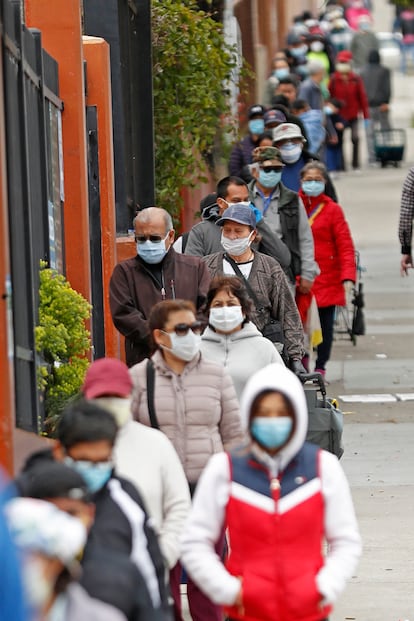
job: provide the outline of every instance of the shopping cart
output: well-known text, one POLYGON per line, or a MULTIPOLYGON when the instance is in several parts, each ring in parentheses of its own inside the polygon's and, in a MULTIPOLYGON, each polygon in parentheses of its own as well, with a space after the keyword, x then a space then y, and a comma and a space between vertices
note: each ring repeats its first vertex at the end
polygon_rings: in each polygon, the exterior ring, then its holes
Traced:
POLYGON ((386 167, 387 164, 391 164, 396 167, 398 167, 403 158, 406 141, 406 134, 404 129, 391 129, 387 130, 374 130, 374 148, 376 160, 381 163, 381 167, 386 167))
POLYGON ((362 275, 366 268, 361 265, 360 258, 360 254, 357 250, 355 253, 356 271, 356 281, 351 295, 345 306, 338 306, 335 308, 334 331, 334 339, 339 340, 343 339, 351 341, 355 347, 357 340, 356 337, 365 333, 365 326, 363 309, 364 307, 364 299, 363 284, 361 279, 362 275))

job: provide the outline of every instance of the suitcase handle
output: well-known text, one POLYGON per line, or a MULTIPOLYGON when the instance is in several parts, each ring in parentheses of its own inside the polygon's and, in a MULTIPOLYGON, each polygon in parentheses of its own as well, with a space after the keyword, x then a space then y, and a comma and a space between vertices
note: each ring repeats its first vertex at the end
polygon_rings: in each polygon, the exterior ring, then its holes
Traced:
POLYGON ((311 373, 304 373, 298 374, 298 378, 303 384, 310 381, 317 382, 321 393, 324 399, 325 399, 327 393, 323 375, 317 372, 311 373))

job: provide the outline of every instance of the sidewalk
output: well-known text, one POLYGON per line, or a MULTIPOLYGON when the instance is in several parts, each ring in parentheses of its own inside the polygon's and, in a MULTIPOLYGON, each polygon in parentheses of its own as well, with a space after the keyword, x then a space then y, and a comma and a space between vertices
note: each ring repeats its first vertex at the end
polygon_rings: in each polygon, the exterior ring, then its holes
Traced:
POLYGON ((414 270, 407 279, 399 275, 400 249, 397 234, 401 187, 409 168, 414 162, 414 130, 410 127, 414 106, 414 79, 394 74, 395 97, 392 106, 393 126, 405 128, 407 132, 406 157, 400 168, 364 169, 362 175, 345 175, 335 182, 366 271, 363 275, 366 306, 365 311, 367 334, 358 338, 356 348, 347 340, 335 341, 332 360, 328 365, 329 394, 344 397, 371 394, 377 395, 377 403, 338 401, 345 414, 344 444, 345 452, 342 462, 351 486, 364 545, 363 557, 357 570, 331 616, 331 621, 355 620, 364 621, 414 619, 414 532, 411 524, 414 507, 414 452, 411 447, 414 434, 414 401, 396 401, 395 395, 414 397, 414 270))

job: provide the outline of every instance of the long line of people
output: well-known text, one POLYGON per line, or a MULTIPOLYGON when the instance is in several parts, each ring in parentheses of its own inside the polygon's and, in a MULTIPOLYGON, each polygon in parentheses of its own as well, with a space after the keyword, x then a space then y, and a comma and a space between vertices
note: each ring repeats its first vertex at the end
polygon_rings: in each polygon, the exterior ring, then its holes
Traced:
POLYGON ((276 110, 286 118, 276 118, 271 129, 284 122, 299 124, 309 152, 323 161, 329 170, 337 174, 349 169, 344 156, 343 139, 349 129, 353 146, 351 166, 354 171, 360 172, 361 162, 359 143, 362 120, 367 135, 370 166, 377 166, 373 145, 374 130, 386 130, 390 128, 388 111, 391 95, 389 69, 381 65, 379 53, 379 42, 373 28, 373 19, 369 9, 361 0, 350 0, 340 6, 330 1, 317 17, 306 11, 295 18, 292 26, 286 37, 286 46, 276 52, 272 64, 271 73, 266 81, 262 99, 248 109, 248 134, 238 143, 234 145, 229 162, 230 174, 241 176, 248 181, 253 150, 258 146, 261 133, 266 129, 266 117, 276 110))
MULTIPOLYGON (((276 147, 264 147, 255 154, 258 166, 253 179, 261 179, 261 201, 256 206, 247 199, 249 190, 242 180, 220 183, 236 191, 236 203, 224 201, 219 219, 213 223, 222 250, 202 257, 208 276, 185 254, 180 265, 197 269, 207 290, 199 305, 199 314, 193 302, 165 296, 164 261, 174 266, 173 231, 163 210, 153 209, 135 221, 138 243, 161 247, 156 263, 153 253, 138 252, 129 269, 146 260, 154 272, 161 300, 150 308, 143 339, 151 354, 130 368, 117 359, 98 359, 89 366, 80 398, 62 413, 52 448, 31 455, 13 485, 18 498, 6 510, 17 545, 23 555, 23 581, 27 602, 26 621, 56 621, 87 617, 121 621, 183 620, 180 585, 185 564, 189 610, 194 621, 223 620, 223 605, 230 607, 232 618, 249 619, 259 604, 249 593, 250 578, 237 583, 222 597, 212 581, 201 578, 212 569, 210 554, 199 554, 199 566, 193 552, 205 547, 205 535, 232 576, 240 576, 240 564, 248 566, 260 549, 245 547, 242 538, 230 543, 233 557, 228 555, 222 520, 235 500, 217 485, 217 497, 211 498, 211 488, 203 482, 191 510, 191 497, 218 454, 226 451, 234 465, 250 449, 257 468, 267 470, 266 481, 276 478, 283 483, 276 498, 273 483, 264 486, 242 468, 231 485, 241 485, 248 495, 240 507, 242 512, 253 510, 248 494, 257 493, 276 516, 293 491, 284 481, 292 461, 300 460, 295 482, 316 476, 305 455, 319 456, 319 449, 303 445, 307 411, 288 388, 290 382, 303 393, 293 376, 302 372, 305 352, 303 329, 294 297, 294 279, 305 295, 313 284, 298 269, 290 281, 292 261, 285 264, 285 272, 274 257, 258 252, 258 223, 269 218, 267 228, 283 240, 285 226, 299 225, 298 209, 303 210, 313 250, 313 231, 323 230, 322 242, 345 263, 335 274, 337 288, 352 278, 352 240, 325 239, 331 227, 342 236, 347 227, 340 207, 324 194, 327 171, 321 162, 308 163, 302 171, 300 195, 280 184, 283 163, 276 147), (249 414, 240 410, 246 383, 264 370, 268 375, 249 414), (197 527, 200 507, 211 502, 209 524, 217 523, 212 538, 197 527), (274 194, 278 202, 287 193, 291 210, 276 222, 271 203, 274 194), (47 516, 69 533, 63 557, 55 528, 43 528, 47 516), (324 226, 311 226, 322 211, 324 226), (30 540, 20 536, 20 530, 31 532, 30 540)), ((314 552, 325 538, 336 546, 335 561, 318 558, 313 575, 317 585, 303 611, 322 621, 342 588, 359 555, 360 544, 351 502, 347 500, 343 507, 348 519, 342 529, 334 524, 331 474, 321 473, 323 510, 305 523, 314 535, 314 552), (331 572, 335 573, 335 586, 331 586, 331 572)), ((262 619, 270 621, 286 585, 275 583, 275 601, 261 611, 262 619)), ((301 266, 300 247, 286 234, 287 251, 301 266)), ((348 495, 341 468, 336 465, 335 483, 348 495)), ((334 275, 321 263, 321 272, 311 276, 324 282, 334 275)), ((290 565, 281 545, 274 562, 290 565)), ((137 276, 128 280, 138 297, 137 276)), ((258 533, 267 520, 258 512, 258 533)), ((225 469, 214 476, 234 476, 225 469)), ((117 315, 122 305, 117 288, 117 315)), ((298 516, 305 509, 298 503, 298 516)))
POLYGON ((336 458, 305 442, 307 413, 302 386, 296 377, 307 371, 310 349, 304 329, 306 311, 314 295, 318 306, 323 339, 317 351, 316 368, 323 376, 331 353, 334 304, 343 304, 356 278, 352 238, 324 160, 333 171, 342 165, 342 131, 353 126, 354 164, 359 166, 355 119, 344 103, 343 79, 361 93, 359 107, 368 116, 361 78, 349 70, 350 53, 338 34, 339 20, 354 15, 340 16, 331 7, 317 22, 310 14, 297 19, 287 38, 288 47, 276 55, 262 104, 250 107, 248 135, 233 147, 229 173, 202 202, 202 219, 177 244, 170 214, 156 207, 140 211, 134 221, 137 256, 117 264, 110 282, 110 305, 115 325, 125 338, 127 363, 107 358, 94 361, 87 371, 81 395, 61 416, 51 448, 31 455, 11 486, 0 517, 9 519, 7 553, 13 561, 14 588, 21 601, 14 617, 20 621, 70 621, 83 618, 113 621, 183 621, 180 584, 185 576, 190 613, 194 621, 221 621, 226 613, 229 619, 325 619, 357 563, 361 546, 348 485, 336 458), (316 121, 326 130, 326 141, 316 132, 316 121), (325 540, 330 544, 326 558, 321 553, 325 540), (19 576, 17 553, 23 570, 19 576))

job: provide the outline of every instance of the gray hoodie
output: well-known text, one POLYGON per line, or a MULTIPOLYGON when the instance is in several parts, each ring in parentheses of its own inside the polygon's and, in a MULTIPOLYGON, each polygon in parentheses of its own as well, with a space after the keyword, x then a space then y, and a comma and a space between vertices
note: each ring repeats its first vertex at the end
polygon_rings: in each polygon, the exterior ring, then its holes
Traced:
POLYGON ((283 364, 282 359, 274 345, 268 339, 264 337, 253 323, 247 321, 239 331, 229 335, 219 334, 208 326, 202 336, 201 350, 204 357, 224 365, 231 377, 239 400, 248 379, 257 371, 268 364, 275 363, 283 364))

